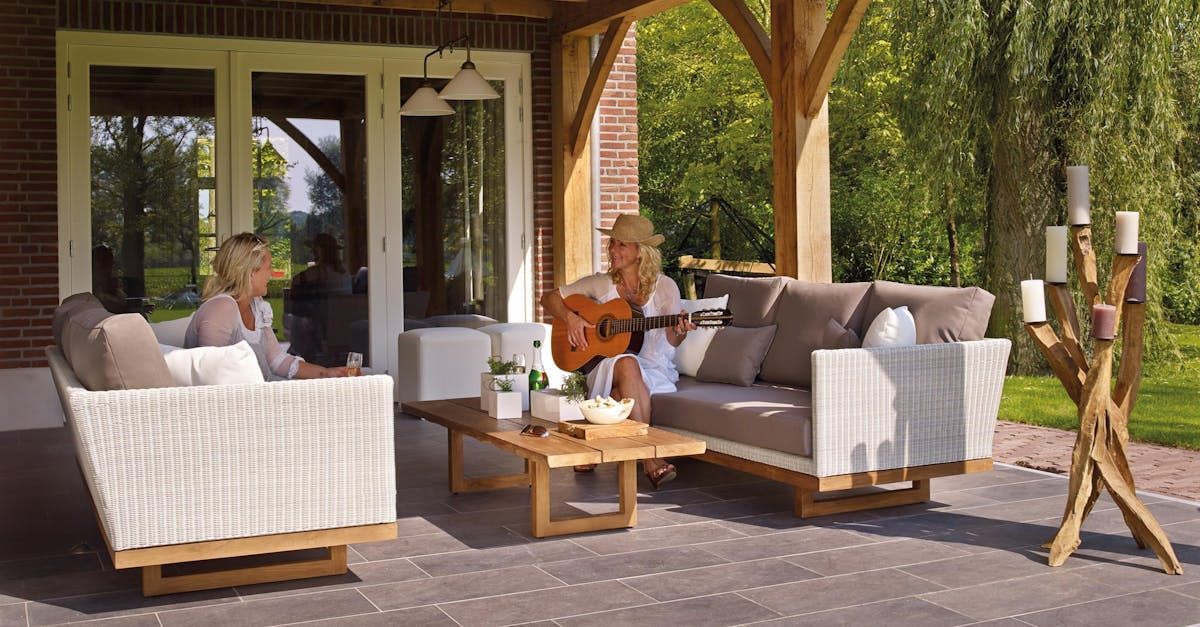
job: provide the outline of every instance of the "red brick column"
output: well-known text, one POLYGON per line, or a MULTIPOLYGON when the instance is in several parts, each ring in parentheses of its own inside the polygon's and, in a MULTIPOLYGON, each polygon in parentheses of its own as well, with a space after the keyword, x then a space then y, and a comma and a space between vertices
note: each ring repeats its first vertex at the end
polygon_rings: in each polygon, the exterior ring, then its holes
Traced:
MULTIPOLYGON (((601 225, 608 228, 620 213, 635 213, 639 211, 637 95, 636 46, 636 23, 629 31, 612 69, 601 99, 597 114, 600 122, 600 179, 601 225)), ((608 260, 604 248, 607 244, 607 237, 601 237, 601 269, 608 269, 608 260)))

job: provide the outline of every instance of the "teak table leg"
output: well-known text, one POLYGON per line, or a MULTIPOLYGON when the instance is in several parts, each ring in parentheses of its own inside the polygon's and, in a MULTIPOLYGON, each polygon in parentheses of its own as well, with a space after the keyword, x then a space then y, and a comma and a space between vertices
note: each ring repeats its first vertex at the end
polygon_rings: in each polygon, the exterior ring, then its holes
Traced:
POLYGON ((516 474, 486 476, 482 477, 465 477, 463 470, 463 433, 449 429, 448 434, 448 457, 449 485, 452 493, 460 493, 514 487, 522 487, 530 485, 529 462, 525 462, 525 472, 516 474))
POLYGON ((530 461, 532 482, 531 493, 531 528, 533 536, 539 538, 561 535, 632 527, 636 525, 637 479, 637 460, 618 461, 619 507, 617 512, 593 515, 585 515, 555 520, 550 519, 550 485, 549 468, 545 463, 530 461))

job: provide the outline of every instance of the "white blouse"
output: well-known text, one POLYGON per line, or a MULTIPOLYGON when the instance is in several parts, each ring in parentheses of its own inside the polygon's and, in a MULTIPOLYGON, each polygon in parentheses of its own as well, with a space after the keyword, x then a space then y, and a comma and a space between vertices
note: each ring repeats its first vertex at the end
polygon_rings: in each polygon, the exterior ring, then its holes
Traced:
POLYGON ((265 378, 269 380, 290 379, 294 378, 303 359, 285 352, 276 338, 272 328, 273 312, 269 303, 258 297, 252 299, 251 308, 255 323, 255 329, 247 329, 243 323, 236 300, 228 294, 220 294, 204 302, 194 315, 185 333, 185 349, 201 346, 229 346, 245 340, 253 349, 265 378))

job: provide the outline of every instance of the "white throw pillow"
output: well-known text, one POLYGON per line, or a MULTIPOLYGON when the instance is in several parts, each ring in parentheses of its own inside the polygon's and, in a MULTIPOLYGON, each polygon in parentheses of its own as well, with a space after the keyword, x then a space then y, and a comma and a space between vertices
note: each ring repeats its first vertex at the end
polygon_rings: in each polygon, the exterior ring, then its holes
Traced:
POLYGON ((916 332, 914 319, 906 306, 895 308, 886 308, 880 312, 871 324, 862 341, 862 348, 911 346, 916 344, 916 332))
MULTIPOLYGON (((709 328, 699 328, 689 333, 682 343, 675 350, 675 364, 680 374, 694 377, 703 361, 706 352, 717 330, 716 326, 709 328)), ((690 300, 686 299, 681 300, 682 308, 689 313, 694 313, 701 310, 712 309, 725 309, 728 303, 729 295, 714 298, 690 300)))
POLYGON ((221 347, 201 347, 189 349, 180 349, 160 345, 172 377, 176 384, 180 386, 240 384, 251 383, 261 383, 265 380, 254 352, 247 342, 242 341, 234 345, 221 347))

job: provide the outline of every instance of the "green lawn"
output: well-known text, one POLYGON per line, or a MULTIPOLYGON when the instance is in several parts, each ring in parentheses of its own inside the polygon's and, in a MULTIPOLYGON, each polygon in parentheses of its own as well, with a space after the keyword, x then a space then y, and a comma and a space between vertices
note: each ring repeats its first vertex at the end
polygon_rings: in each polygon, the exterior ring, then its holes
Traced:
MULTIPOLYGON (((1143 379, 1138 402, 1130 421, 1131 439, 1200 451, 1200 409, 1196 406, 1200 400, 1200 326, 1171 325, 1171 330, 1177 337, 1184 358, 1179 364, 1164 364, 1148 369, 1143 379)), ((1073 430, 1077 427, 1076 409, 1057 380, 1052 377, 1013 376, 1007 378, 999 414, 1001 420, 1073 430)))

